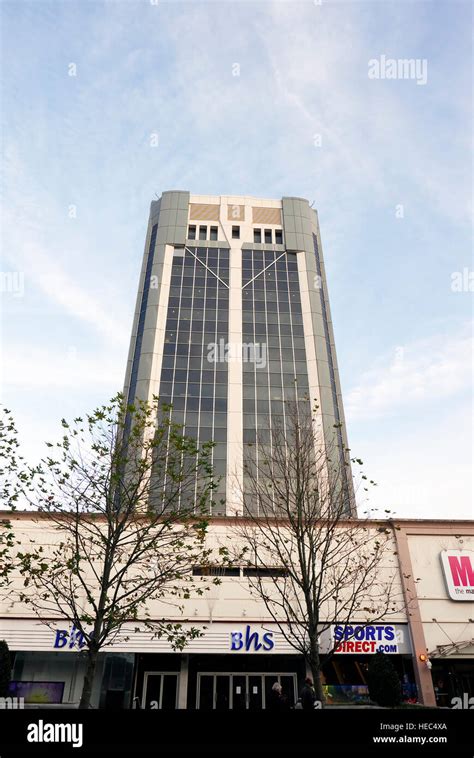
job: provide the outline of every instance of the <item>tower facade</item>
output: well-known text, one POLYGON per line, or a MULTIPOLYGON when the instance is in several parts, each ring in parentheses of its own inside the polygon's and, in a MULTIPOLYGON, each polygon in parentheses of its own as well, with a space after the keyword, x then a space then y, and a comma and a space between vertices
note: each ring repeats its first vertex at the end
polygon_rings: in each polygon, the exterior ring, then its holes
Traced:
POLYGON ((172 406, 173 420, 184 425, 185 433, 202 442, 213 440, 213 470, 220 481, 214 497, 213 516, 245 514, 246 509, 259 509, 248 492, 244 461, 259 455, 257 443, 272 445, 272 427, 284 427, 289 405, 296 407, 316 401, 318 428, 334 462, 342 468, 348 515, 355 515, 352 479, 347 461, 347 444, 343 407, 317 213, 303 198, 286 197, 276 200, 249 197, 196 195, 183 191, 168 191, 151 205, 124 388, 125 397, 131 402, 136 398, 151 400, 154 395, 172 406))

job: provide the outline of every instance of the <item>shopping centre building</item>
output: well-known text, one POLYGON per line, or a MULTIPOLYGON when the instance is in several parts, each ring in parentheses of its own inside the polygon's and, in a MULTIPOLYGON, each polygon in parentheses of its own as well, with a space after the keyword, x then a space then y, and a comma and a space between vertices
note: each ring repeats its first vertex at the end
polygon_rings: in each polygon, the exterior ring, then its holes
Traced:
MULTIPOLYGON (((183 652, 174 652, 164 639, 156 639, 143 623, 126 624, 118 638, 100 654, 92 701, 95 707, 119 708, 264 709, 273 683, 279 680, 291 703, 295 702, 307 672, 302 655, 295 651, 271 620, 263 603, 250 590, 245 566, 221 569, 219 586, 213 585, 211 577, 200 577, 211 586, 209 591, 185 601, 182 612, 170 615, 168 605, 150 607, 150 617, 160 619, 165 611, 168 619, 200 630, 203 635, 189 642, 183 652)), ((453 699, 474 697, 474 524, 469 521, 386 521, 398 559, 380 570, 395 573, 395 593, 404 599, 397 612, 376 623, 364 625, 359 617, 352 620, 355 633, 344 643, 344 628, 335 631, 342 643, 323 669, 327 702, 336 704, 367 700, 366 669, 373 651, 381 648, 393 661, 401 679, 405 699, 430 705, 453 706, 453 699)), ((39 621, 25 605, 12 605, 4 598, 0 619, 0 638, 6 639, 14 658, 11 695, 24 696, 27 703, 61 704, 69 708, 79 703, 86 660, 80 649, 81 639, 64 619, 48 618, 48 625, 39 621)), ((15 533, 20 541, 54 539, 54 527, 46 515, 23 512, 12 517, 15 533)), ((224 518, 213 520, 209 537, 217 544, 228 538, 232 528, 224 518)), ((375 530, 381 522, 371 522, 375 530)))
MULTIPOLYGON (((273 427, 286 428, 287 402, 303 407, 316 398, 318 430, 334 464, 344 473, 345 517, 356 519, 354 492, 347 456, 348 445, 318 218, 307 200, 290 196, 279 199, 199 195, 180 191, 166 192, 151 204, 125 381, 125 396, 129 401, 159 398, 172 405, 173 420, 183 425, 185 433, 203 443, 213 439, 212 466, 220 481, 210 512, 209 539, 216 544, 230 536, 236 520, 260 515, 246 472, 243 457, 259 468, 259 442, 270 445, 273 427)), ((249 587, 248 566, 216 567, 222 583, 186 601, 182 612, 173 617, 168 608, 150 607, 150 618, 167 618, 203 632, 178 653, 163 639, 155 639, 143 623, 130 623, 100 656, 92 700, 94 706, 116 708, 263 709, 274 681, 280 681, 290 702, 294 704, 306 674, 304 659, 293 649, 249 587)), ((366 674, 369 657, 379 648, 391 656, 403 684, 405 698, 431 705, 449 705, 453 697, 474 693, 474 544, 473 521, 401 521, 389 522, 394 560, 380 569, 393 577, 399 597, 396 612, 365 626, 358 616, 331 632, 341 643, 323 668, 327 701, 334 703, 367 698, 366 674), (357 631, 346 640, 346 625, 357 631)), ((0 633, 14 653, 12 692, 32 702, 72 705, 79 702, 85 665, 80 636, 61 617, 37 620, 23 604, 10 605, 8 599, 0 607, 0 633)), ((18 540, 54 541, 54 528, 45 515, 22 512, 12 517, 18 540)), ((321 637, 322 652, 331 649, 332 641, 321 637)), ((204 571, 197 565, 196 578, 204 571)), ((267 581, 279 581, 277 573, 267 581)))

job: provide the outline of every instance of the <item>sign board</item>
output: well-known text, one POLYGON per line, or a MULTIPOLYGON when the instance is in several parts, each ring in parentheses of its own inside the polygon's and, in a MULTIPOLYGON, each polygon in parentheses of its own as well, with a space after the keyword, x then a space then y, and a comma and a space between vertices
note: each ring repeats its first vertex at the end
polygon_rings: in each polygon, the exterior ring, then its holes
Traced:
POLYGON ((378 623, 363 625, 365 624, 354 624, 336 625, 332 627, 332 642, 335 654, 374 654, 379 651, 388 654, 396 654, 411 653, 411 647, 407 625, 378 623))
MULTIPOLYGON (((294 654, 294 650, 282 634, 276 623, 259 623, 215 622, 205 624, 186 622, 181 623, 184 630, 198 629, 202 633, 197 637, 190 639, 186 647, 186 652, 196 654, 250 654, 255 655, 268 653, 284 655, 294 654)), ((55 650, 67 653, 86 650, 86 641, 82 633, 74 626, 68 627, 67 622, 58 622, 58 627, 51 630, 35 621, 24 623, 20 621, 19 637, 21 646, 12 644, 12 649, 55 650), (25 648, 25 639, 28 635, 31 639, 31 644, 25 648)), ((111 642, 103 647, 103 652, 113 650, 118 652, 151 653, 175 653, 165 634, 160 639, 151 630, 138 622, 126 622, 111 642)))
POLYGON ((230 651, 255 652, 260 651, 265 652, 271 651, 275 647, 274 634, 272 631, 266 631, 260 628, 254 630, 250 625, 246 625, 245 630, 231 631, 230 636, 230 651))
POLYGON ((453 600, 458 601, 474 601, 474 552, 467 550, 463 551, 459 550, 443 550, 440 555, 443 572, 449 597, 453 600))

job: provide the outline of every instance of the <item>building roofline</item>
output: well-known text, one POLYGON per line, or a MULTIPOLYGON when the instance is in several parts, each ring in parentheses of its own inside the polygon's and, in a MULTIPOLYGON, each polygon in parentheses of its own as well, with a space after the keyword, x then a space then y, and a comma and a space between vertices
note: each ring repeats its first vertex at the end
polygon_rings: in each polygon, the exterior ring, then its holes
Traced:
MULTIPOLYGON (((357 524, 361 525, 366 524, 392 526, 396 528, 413 529, 425 527, 430 527, 435 529, 441 529, 452 532, 456 528, 466 528, 474 532, 474 520, 468 519, 416 519, 392 518, 382 519, 373 518, 369 519, 341 519, 340 524, 357 524)), ((19 510, 11 511, 2 509, 0 512, 0 520, 20 518, 22 520, 32 518, 49 519, 47 518, 69 515, 65 512, 61 512, 49 513, 44 511, 34 510, 19 510)), ((243 521, 248 522, 250 519, 240 516, 210 516, 210 524, 215 525, 232 525, 243 521)), ((101 514, 94 514, 97 519, 106 518, 101 514)))

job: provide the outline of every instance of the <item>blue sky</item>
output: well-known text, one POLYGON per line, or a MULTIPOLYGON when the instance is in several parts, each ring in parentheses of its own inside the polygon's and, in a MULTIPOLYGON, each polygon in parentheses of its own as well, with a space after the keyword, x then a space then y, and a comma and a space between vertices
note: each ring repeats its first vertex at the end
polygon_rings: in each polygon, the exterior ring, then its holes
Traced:
POLYGON ((104 2, 3 1, 1 8, 4 75, 2 101, 4 167, 2 232, 3 272, 16 273, 18 286, 2 286, 2 398, 15 412, 27 454, 34 460, 42 453, 42 441, 57 436, 59 418, 74 416, 104 401, 122 385, 150 200, 166 189, 182 189, 197 193, 308 197, 319 214, 350 445, 379 485, 369 504, 411 517, 472 517, 472 290, 452 291, 452 274, 472 271, 471 184, 472 79, 471 6, 466 2, 265 2, 157 2, 122 0, 104 2), (379 57, 426 60, 428 77, 423 86, 413 79, 369 79, 368 61, 379 57), (151 147, 151 134, 158 134, 158 146, 151 147))

